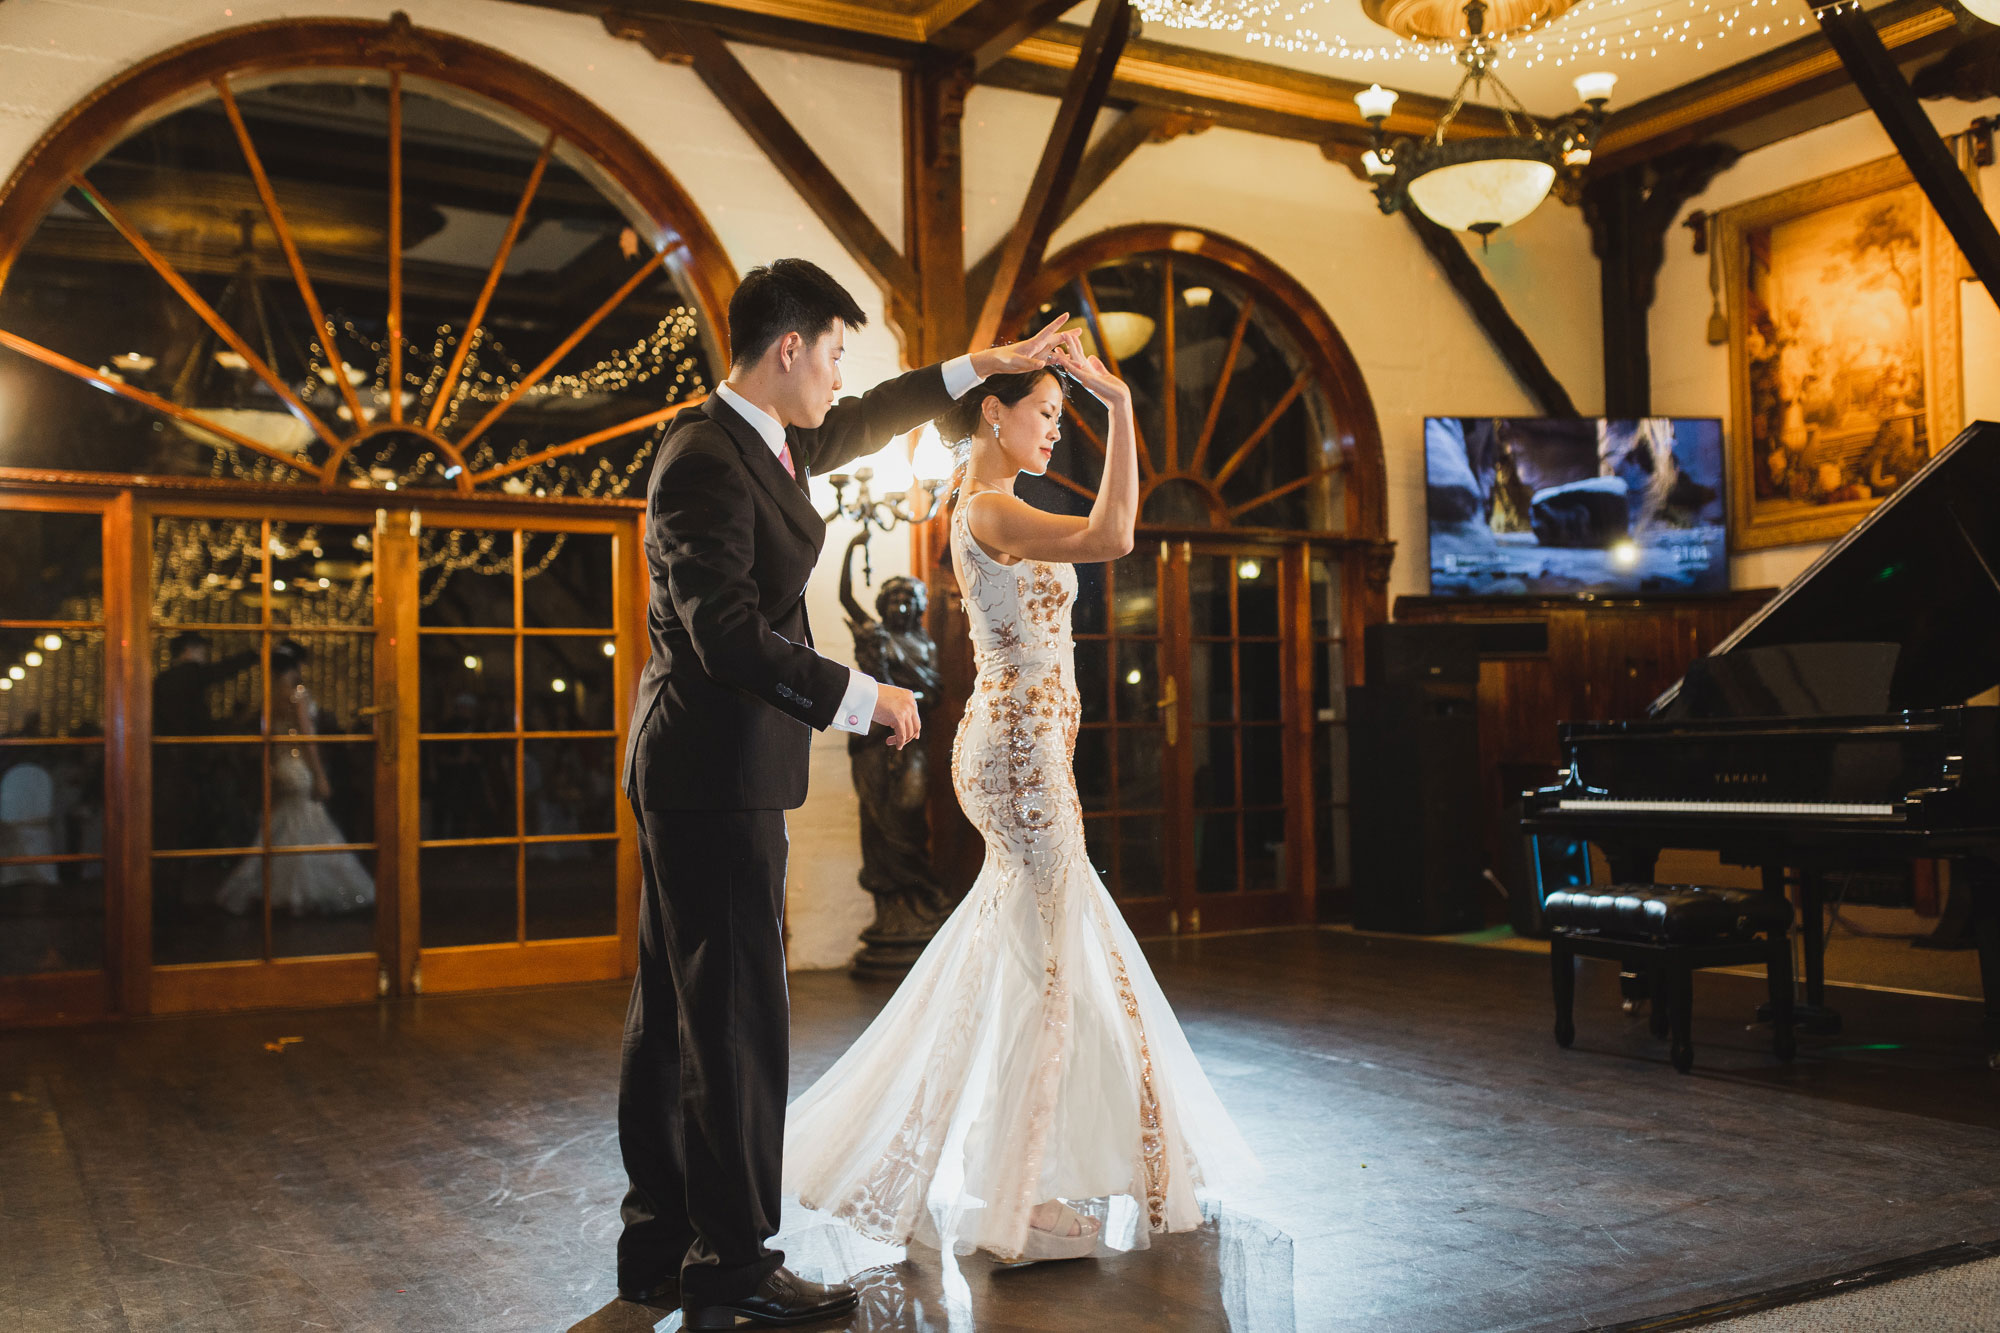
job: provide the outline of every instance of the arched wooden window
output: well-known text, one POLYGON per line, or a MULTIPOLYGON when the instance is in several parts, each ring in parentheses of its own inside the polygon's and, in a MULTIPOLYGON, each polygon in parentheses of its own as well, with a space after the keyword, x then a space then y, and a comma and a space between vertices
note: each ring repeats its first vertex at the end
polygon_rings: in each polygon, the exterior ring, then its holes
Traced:
POLYGON ((285 21, 211 34, 120 73, 52 128, 0 193, 0 587, 36 586, 0 611, 0 880, 0 904, 0 1018, 224 1008, 617 976, 636 953, 638 887, 630 815, 614 797, 630 694, 644 652, 637 502, 666 420, 703 397, 727 358, 720 322, 735 276, 697 209, 629 132, 572 90, 501 52, 397 19, 285 21))
MULTIPOLYGON (((1309 294, 1271 261, 1225 238, 1186 228, 1145 226, 1114 229, 1079 243, 1053 258, 1017 304, 1017 323, 1063 309, 1082 323, 1088 341, 1132 384, 1140 433, 1144 524, 1162 529, 1247 529, 1374 540, 1384 536, 1381 444, 1373 407, 1347 345, 1309 294)), ((1049 480, 1071 494, 1065 506, 1087 505, 1102 459, 1103 410, 1085 395, 1069 406, 1070 429, 1052 464, 1049 480)))
MULTIPOLYGON (((1193 229, 1147 226, 1110 230, 1059 253, 1016 301, 1010 325, 1021 330, 1066 310, 1134 390, 1143 489, 1138 547, 1115 564, 1081 567, 1073 622, 1082 717, 1074 757, 1091 856, 1136 929, 1192 932, 1311 920, 1346 881, 1345 687, 1361 626, 1382 618, 1388 544, 1383 538, 1382 458, 1374 411, 1346 345, 1313 300, 1274 264, 1232 241, 1193 229)), ((1046 477, 1020 479, 1019 492, 1044 508, 1086 513, 1103 466, 1106 414, 1081 392, 1068 401, 1065 431, 1046 477)), ((970 663, 945 596, 946 701, 970 684, 970 663)))
POLYGON ((338 488, 496 490, 519 495, 618 496, 643 485, 644 465, 667 417, 703 396, 725 357, 718 323, 734 277, 701 216, 628 132, 566 88, 489 49, 397 20, 387 24, 326 21, 257 25, 161 55, 70 115, 17 172, 0 203, 1 468, 181 476, 338 488))

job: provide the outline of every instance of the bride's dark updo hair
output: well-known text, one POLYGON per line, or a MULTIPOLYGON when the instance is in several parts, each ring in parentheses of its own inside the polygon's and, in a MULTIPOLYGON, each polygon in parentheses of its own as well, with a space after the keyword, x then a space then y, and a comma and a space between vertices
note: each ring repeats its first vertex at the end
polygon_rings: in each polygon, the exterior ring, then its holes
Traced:
POLYGON ((1004 407, 1014 407, 1035 389, 1044 377, 1054 377, 1060 389, 1066 390, 1065 378, 1053 368, 1044 366, 1030 371, 992 375, 956 402, 935 421, 942 440, 949 445, 971 438, 984 428, 982 417, 983 403, 987 397, 996 397, 1004 407))

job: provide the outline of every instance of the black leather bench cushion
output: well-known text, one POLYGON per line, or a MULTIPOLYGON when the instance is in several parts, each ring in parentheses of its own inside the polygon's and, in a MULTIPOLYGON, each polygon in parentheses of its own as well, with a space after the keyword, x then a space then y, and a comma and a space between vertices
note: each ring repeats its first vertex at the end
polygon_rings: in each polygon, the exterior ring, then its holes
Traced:
POLYGON ((1780 897, 1762 892, 1688 885, 1623 885, 1601 889, 1560 890, 1549 894, 1544 903, 1545 920, 1551 929, 1680 945, 1739 940, 1790 928, 1792 905, 1780 897))

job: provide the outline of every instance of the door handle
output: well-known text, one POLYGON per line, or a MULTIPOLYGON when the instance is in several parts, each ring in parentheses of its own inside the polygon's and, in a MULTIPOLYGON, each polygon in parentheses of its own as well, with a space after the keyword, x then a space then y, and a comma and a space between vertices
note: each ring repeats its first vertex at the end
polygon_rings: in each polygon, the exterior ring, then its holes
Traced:
POLYGON ((1157 706, 1162 710, 1164 719, 1166 744, 1170 746, 1177 744, 1177 683, 1174 677, 1170 674, 1165 677, 1163 696, 1157 701, 1157 706))
POLYGON ((358 716, 381 719, 376 731, 379 761, 386 765, 394 762, 396 704, 385 704, 365 707, 358 710, 358 716))

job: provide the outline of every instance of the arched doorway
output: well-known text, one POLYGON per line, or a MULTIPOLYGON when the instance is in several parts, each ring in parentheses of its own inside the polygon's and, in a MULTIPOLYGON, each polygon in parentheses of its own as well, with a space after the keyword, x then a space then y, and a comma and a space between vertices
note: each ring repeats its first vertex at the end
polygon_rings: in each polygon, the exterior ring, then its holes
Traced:
MULTIPOLYGON (((1381 449, 1374 410, 1350 352, 1314 300, 1269 260, 1214 233, 1143 225, 1101 233, 1055 256, 1015 303, 1010 328, 1068 311, 1134 389, 1143 489, 1139 541, 1133 554, 1111 565, 1082 568, 1074 622, 1083 717, 1075 759, 1092 859, 1137 929, 1181 933, 1307 922, 1336 906, 1346 884, 1345 688, 1359 665, 1347 649, 1367 623, 1384 618, 1387 562, 1381 449)), ((1046 508, 1085 512, 1102 465, 1103 409, 1079 394, 1046 479, 1022 479, 1021 493, 1046 508)), ((949 700, 970 677, 960 625, 945 626, 949 700)), ((947 861, 967 861, 975 849, 942 811, 947 861)))
POLYGON ((619 975, 634 950, 637 893, 628 816, 616 798, 616 756, 644 637, 637 519, 647 463, 671 415, 702 399, 725 355, 721 316, 735 277, 700 213, 633 136, 576 93, 507 55, 397 18, 388 23, 310 20, 257 25, 201 39, 133 68, 78 106, 29 155, 0 198, 0 564, 38 581, 42 595, 0 613, 0 714, 0 780, 27 794, 0 818, 0 877, 35 884, 0 908, 0 1018, 321 1002, 397 992, 619 975))

